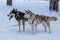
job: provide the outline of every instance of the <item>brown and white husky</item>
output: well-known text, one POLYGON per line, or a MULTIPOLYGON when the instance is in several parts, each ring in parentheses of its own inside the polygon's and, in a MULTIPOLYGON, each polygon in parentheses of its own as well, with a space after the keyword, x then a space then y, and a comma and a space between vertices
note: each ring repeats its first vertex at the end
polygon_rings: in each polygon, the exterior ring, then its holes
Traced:
POLYGON ((41 23, 42 23, 43 27, 44 25, 45 31, 46 33, 46 24, 49 29, 49 33, 51 33, 50 25, 50 21, 56 21, 57 19, 57 17, 52 17, 41 15, 37 15, 32 12, 33 11, 27 10, 29 11, 25 10, 25 14, 24 17, 27 18, 29 23, 31 24, 32 28, 32 33, 34 33, 34 26, 36 31, 37 31, 37 25, 41 23))

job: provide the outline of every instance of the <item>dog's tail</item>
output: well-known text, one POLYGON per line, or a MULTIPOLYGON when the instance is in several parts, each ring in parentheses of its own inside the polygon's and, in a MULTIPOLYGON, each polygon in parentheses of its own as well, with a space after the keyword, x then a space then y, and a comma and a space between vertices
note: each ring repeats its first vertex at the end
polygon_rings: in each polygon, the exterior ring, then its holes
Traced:
POLYGON ((48 21, 56 21, 57 19, 57 17, 47 17, 48 21))

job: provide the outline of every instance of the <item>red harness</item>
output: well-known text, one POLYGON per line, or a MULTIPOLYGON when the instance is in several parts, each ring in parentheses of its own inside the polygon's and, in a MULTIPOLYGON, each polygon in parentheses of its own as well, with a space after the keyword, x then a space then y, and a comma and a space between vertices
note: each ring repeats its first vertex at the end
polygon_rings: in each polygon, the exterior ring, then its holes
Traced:
POLYGON ((45 16, 41 16, 42 20, 43 19, 47 18, 45 16))

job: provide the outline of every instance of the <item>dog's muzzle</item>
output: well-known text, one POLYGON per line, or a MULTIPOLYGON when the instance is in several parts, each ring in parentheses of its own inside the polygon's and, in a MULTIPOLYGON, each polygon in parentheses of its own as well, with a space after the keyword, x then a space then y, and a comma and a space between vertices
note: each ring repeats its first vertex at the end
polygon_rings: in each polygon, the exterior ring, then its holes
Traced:
POLYGON ((10 14, 7 15, 9 18, 10 21, 13 16, 14 15, 8 15, 10 14))

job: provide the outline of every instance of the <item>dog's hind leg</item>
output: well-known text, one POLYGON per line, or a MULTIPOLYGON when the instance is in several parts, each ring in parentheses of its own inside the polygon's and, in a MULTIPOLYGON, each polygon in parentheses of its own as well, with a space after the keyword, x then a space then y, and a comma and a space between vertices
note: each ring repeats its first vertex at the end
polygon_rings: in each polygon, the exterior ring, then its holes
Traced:
POLYGON ((47 30, 46 25, 47 24, 43 23, 42 24, 45 29, 45 33, 47 30))
POLYGON ((48 22, 46 23, 49 29, 49 33, 51 33, 50 22, 48 22))

